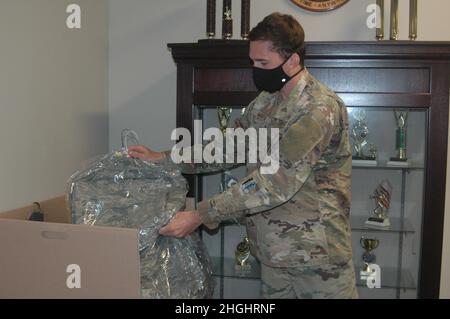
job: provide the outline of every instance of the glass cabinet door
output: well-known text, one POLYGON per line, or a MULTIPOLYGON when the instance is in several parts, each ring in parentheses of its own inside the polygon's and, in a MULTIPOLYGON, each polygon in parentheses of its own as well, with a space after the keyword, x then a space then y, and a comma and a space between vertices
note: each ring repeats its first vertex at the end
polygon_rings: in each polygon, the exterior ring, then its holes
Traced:
MULTIPOLYGON (((424 109, 384 108, 370 108, 348 107, 349 132, 353 155, 351 220, 353 255, 360 298, 416 298, 421 250, 421 230, 423 212, 428 110, 424 109), (373 273, 375 267, 378 273, 373 273), (381 221, 383 216, 386 221, 381 221)), ((202 237, 212 258, 216 280, 215 298, 259 298, 260 290, 260 265, 256 259, 250 256, 251 272, 239 273, 235 268, 235 254, 236 248, 246 235, 245 226, 237 224, 229 223, 214 231, 202 230, 202 237)), ((220 127, 217 106, 195 106, 195 119, 202 119, 203 131, 210 127, 220 127)), ((200 175, 203 198, 208 198, 221 191, 224 180, 223 174, 200 175)), ((242 112, 242 107, 234 106, 230 108, 229 124, 242 112)), ((241 167, 228 172, 238 180, 245 177, 245 167, 241 167)))
MULTIPOLYGON (((360 116, 360 109, 366 112, 352 140, 354 156, 353 173, 351 218, 354 259, 357 269, 367 270, 365 263, 372 262, 380 267, 380 288, 369 288, 367 278, 356 273, 361 298, 438 298, 440 289, 444 224, 449 100, 450 42, 402 43, 385 41, 381 42, 307 42, 305 65, 313 76, 339 95, 348 108, 351 127, 360 116), (389 188, 389 227, 375 229, 374 225, 388 225, 380 222, 387 195, 383 195, 384 188, 389 188), (406 124, 406 133, 398 137, 398 123, 394 112, 409 116, 400 120, 406 124), (402 149, 395 145, 398 139, 402 149)), ((177 65, 177 126, 192 129, 193 119, 204 118, 212 125, 217 126, 217 106, 227 105, 233 108, 232 117, 236 117, 242 107, 248 105, 258 94, 252 80, 251 65, 248 58, 248 41, 234 41, 227 43, 210 41, 194 43, 175 43, 168 46, 177 65)), ((216 274, 221 283, 228 283, 218 287, 218 296, 241 298, 250 295, 240 281, 249 281, 237 277, 225 267, 225 260, 233 260, 235 247, 246 233, 242 226, 227 226, 216 234, 203 234, 212 256, 220 259, 216 274)), ((194 178, 187 177, 191 186, 190 197, 193 191, 198 199, 208 197, 220 191, 221 177, 212 175, 194 178)), ((251 279, 254 285, 244 282, 259 294, 258 280, 251 279)), ((232 172, 240 178, 244 173, 232 172)))
POLYGON ((416 298, 421 254, 421 235, 424 201, 424 193, 428 112, 424 109, 380 108, 363 108, 353 107, 348 109, 350 125, 349 129, 353 155, 351 220, 354 261, 360 298, 416 298), (372 262, 374 266, 368 266, 372 262))

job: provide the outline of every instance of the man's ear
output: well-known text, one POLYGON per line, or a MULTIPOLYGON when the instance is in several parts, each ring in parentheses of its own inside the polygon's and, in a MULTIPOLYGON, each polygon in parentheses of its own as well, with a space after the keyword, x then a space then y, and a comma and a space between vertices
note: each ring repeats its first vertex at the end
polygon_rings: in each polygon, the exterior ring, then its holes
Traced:
POLYGON ((291 57, 289 63, 291 67, 298 67, 296 66, 301 65, 301 61, 302 62, 300 57, 298 53, 294 53, 291 57))

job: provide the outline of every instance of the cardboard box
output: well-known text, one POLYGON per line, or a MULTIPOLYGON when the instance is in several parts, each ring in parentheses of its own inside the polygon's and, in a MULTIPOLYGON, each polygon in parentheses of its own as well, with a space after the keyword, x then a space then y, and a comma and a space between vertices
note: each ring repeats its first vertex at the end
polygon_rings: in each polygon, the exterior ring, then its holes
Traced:
POLYGON ((44 222, 27 221, 36 207, 32 205, 0 214, 0 298, 140 298, 140 264, 138 248, 138 231, 134 229, 103 227, 70 224, 70 216, 64 196, 40 202, 45 218, 44 222))

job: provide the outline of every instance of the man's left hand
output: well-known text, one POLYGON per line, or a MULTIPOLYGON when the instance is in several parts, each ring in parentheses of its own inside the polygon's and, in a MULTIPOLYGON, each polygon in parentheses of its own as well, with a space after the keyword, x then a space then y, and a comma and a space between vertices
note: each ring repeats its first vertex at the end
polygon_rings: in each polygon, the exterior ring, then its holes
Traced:
POLYGON ((171 222, 159 230, 159 234, 161 235, 180 238, 184 238, 194 232, 202 223, 201 217, 197 211, 179 211, 175 216, 171 221, 171 222))

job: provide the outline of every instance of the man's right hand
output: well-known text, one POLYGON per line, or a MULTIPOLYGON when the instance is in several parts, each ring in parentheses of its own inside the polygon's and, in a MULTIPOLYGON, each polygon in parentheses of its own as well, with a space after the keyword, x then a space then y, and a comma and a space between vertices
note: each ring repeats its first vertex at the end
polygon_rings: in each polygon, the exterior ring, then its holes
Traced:
POLYGON ((165 153, 161 152, 155 152, 142 145, 134 145, 128 147, 128 153, 130 157, 134 158, 138 158, 143 160, 152 161, 160 160, 165 158, 166 157, 165 153))

